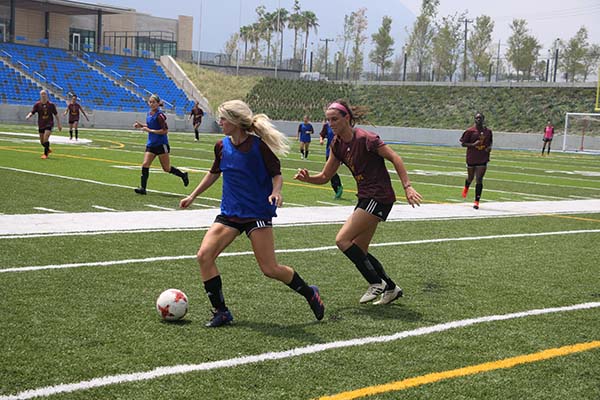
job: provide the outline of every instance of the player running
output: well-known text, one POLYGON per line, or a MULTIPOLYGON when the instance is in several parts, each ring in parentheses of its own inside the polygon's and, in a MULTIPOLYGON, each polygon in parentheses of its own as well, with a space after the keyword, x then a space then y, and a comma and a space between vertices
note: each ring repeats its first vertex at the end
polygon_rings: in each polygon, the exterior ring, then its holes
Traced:
POLYGON ((309 152, 309 147, 311 140, 311 136, 314 132, 314 129, 312 125, 309 121, 309 118, 306 114, 303 118, 303 123, 299 124, 297 132, 297 138, 300 142, 301 159, 307 159, 309 152))
POLYGON ((469 128, 465 131, 460 139, 462 146, 467 148, 466 153, 467 173, 468 175, 462 193, 462 197, 466 199, 470 185, 474 178, 476 179, 476 186, 475 199, 473 209, 479 209, 479 204, 483 188, 483 178, 485 174, 490 157, 493 142, 492 131, 485 126, 485 118, 483 114, 479 112, 475 115, 475 125, 469 128))
POLYGON ((73 128, 75 131, 75 140, 78 141, 78 124, 80 117, 81 112, 89 123, 89 119, 83 108, 77 101, 77 96, 72 94, 71 100, 66 109, 63 115, 69 114, 68 122, 69 124, 69 130, 70 140, 74 139, 73 138, 73 128))
POLYGON ((32 110, 27 114, 26 119, 30 119, 33 114, 38 114, 38 130, 40 142, 44 149, 44 152, 41 158, 46 160, 51 152, 49 139, 51 135, 55 117, 58 129, 60 132, 62 128, 55 104, 48 100, 48 93, 44 90, 40 90, 40 100, 34 104, 32 110))

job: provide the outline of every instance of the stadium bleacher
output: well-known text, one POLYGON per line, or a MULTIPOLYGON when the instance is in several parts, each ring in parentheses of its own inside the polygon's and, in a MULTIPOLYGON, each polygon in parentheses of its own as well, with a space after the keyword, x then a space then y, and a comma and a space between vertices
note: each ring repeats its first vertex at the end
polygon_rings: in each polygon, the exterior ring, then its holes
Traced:
POLYGON ((1 65, 3 84, 0 93, 0 102, 15 104, 30 104, 39 98, 40 85, 35 80, 39 81, 64 100, 51 96, 52 102, 68 100, 73 93, 79 97, 79 101, 86 109, 97 110, 142 112, 147 110, 146 98, 152 93, 157 93, 165 102, 165 109, 185 115, 193 104, 154 60, 94 53, 84 53, 83 59, 62 49, 49 48, 9 43, 1 43, 0 48, 1 59, 7 60, 1 65))

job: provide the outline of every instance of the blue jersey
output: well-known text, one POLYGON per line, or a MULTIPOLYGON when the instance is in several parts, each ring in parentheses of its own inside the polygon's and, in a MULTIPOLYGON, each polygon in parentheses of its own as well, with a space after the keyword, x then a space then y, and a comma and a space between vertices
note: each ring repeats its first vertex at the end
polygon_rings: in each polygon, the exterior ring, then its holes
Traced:
POLYGON ((311 135, 312 135, 314 131, 313 127, 310 123, 306 124, 305 123, 301 123, 298 128, 298 132, 300 133, 300 141, 303 142, 311 142, 311 135))
POLYGON ((221 208, 221 214, 230 217, 265 219, 270 219, 276 216, 276 205, 269 204, 268 199, 273 190, 272 179, 268 172, 260 150, 261 140, 257 137, 251 136, 246 140, 254 140, 251 150, 247 153, 239 151, 232 143, 230 137, 226 137, 222 140, 223 146, 220 166, 223 176, 223 182, 221 208))
MULTIPOLYGON (((149 111, 147 115, 146 122, 148 128, 155 130, 161 130, 163 126, 168 129, 166 122, 166 116, 161 110, 157 110, 153 115, 149 111), (164 122, 162 127, 159 118, 164 122)), ((157 134, 148 132, 148 136, 147 145, 149 147, 159 146, 170 143, 168 141, 167 134, 157 134)))
POLYGON ((330 123, 325 123, 324 127, 327 131, 326 151, 326 161, 329 157, 330 153, 330 146, 332 139, 333 141, 334 133, 329 124, 330 123))

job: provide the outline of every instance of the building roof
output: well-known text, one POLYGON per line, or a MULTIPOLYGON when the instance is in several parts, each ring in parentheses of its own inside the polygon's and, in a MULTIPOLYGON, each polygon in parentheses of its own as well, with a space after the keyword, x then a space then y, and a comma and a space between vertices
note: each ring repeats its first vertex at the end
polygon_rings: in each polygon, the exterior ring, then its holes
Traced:
MULTIPOLYGON (((124 13, 135 12, 135 9, 98 4, 92 4, 78 1, 60 0, 17 0, 15 3, 17 8, 21 9, 42 10, 54 13, 68 15, 84 15, 97 14, 99 10, 104 14, 120 14, 124 13)), ((0 5, 6 6, 10 6, 10 0, 0 0, 0 5)))

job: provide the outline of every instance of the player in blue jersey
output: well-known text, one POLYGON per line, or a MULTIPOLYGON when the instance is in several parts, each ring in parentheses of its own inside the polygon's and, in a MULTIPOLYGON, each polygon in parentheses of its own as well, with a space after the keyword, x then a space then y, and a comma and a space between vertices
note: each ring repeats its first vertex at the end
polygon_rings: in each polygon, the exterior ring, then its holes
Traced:
POLYGON ((286 154, 289 150, 285 135, 276 129, 265 114, 254 115, 246 103, 239 100, 232 100, 221 104, 218 109, 219 123, 226 137, 216 143, 214 149, 215 159, 210 170, 190 195, 180 201, 180 208, 188 208, 197 196, 205 191, 223 174, 221 211, 204 237, 197 254, 197 260, 199 264, 204 287, 214 311, 213 316, 206 326, 217 327, 228 324, 234 319, 225 303, 220 273, 215 262, 218 256, 239 235, 244 231, 250 240, 257 263, 265 276, 281 281, 293 290, 305 297, 318 321, 324 317, 324 308, 317 286, 308 286, 296 271, 288 266, 279 264, 276 260, 272 227, 272 218, 276 216, 276 208, 283 203, 281 192, 283 182, 279 160, 275 154, 286 154))
MULTIPOLYGON (((330 152, 330 146, 332 141, 334 137, 334 133, 329 124, 325 119, 322 129, 320 133, 320 143, 322 146, 326 138, 326 162, 329 158, 330 152)), ((332 177, 330 181, 331 186, 335 194, 335 199, 340 199, 343 193, 343 187, 339 176, 336 172, 332 177)))
POLYGON ((311 136, 314 132, 313 126, 309 123, 309 117, 305 115, 303 119, 303 123, 299 124, 297 134, 297 138, 300 142, 301 159, 308 159, 309 147, 311 140, 311 136))
POLYGON ((189 183, 188 173, 182 171, 175 167, 171 166, 169 157, 170 149, 168 138, 168 126, 166 122, 167 117, 160 108, 161 102, 159 96, 153 94, 148 98, 148 103, 150 110, 147 115, 146 124, 135 121, 134 128, 139 128, 148 133, 148 137, 142 167, 141 184, 139 188, 134 189, 136 193, 145 195, 149 174, 149 170, 152 163, 157 156, 164 171, 175 175, 181 178, 186 187, 189 183))

